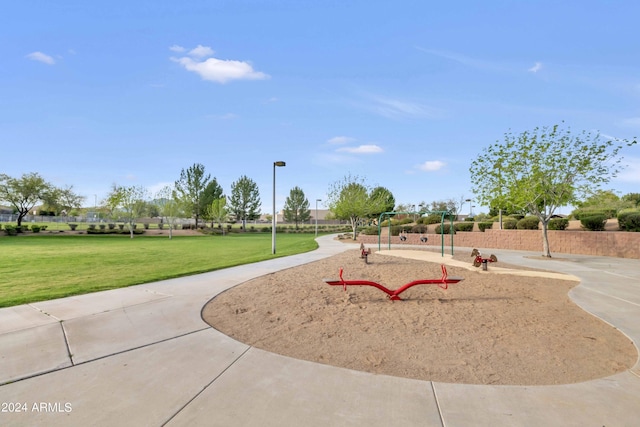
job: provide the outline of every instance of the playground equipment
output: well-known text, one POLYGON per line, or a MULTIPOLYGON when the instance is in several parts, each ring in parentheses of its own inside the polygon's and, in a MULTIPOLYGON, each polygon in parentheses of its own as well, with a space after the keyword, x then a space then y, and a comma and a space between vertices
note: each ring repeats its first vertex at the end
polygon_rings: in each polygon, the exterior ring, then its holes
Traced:
MULTIPOLYGON (((416 215, 422 216, 435 214, 440 216, 441 222, 440 220, 441 250, 441 254, 444 258, 444 251, 445 253, 444 245, 445 241, 444 237, 445 235, 444 230, 445 218, 448 218, 450 222, 449 232, 445 234, 450 234, 451 251, 451 255, 453 255, 454 251, 453 237, 455 233, 453 223, 455 215, 452 211, 434 211, 422 210, 424 211, 416 212, 394 211, 381 213, 378 219, 378 250, 381 250, 381 228, 385 218, 389 219, 394 216, 399 214, 416 215)), ((388 221, 388 229, 387 233, 388 239, 388 249, 391 249, 391 221, 388 221)), ((400 242, 405 242, 407 239, 406 234, 403 233, 400 237, 400 242)), ((421 243, 426 243, 428 238, 421 235, 420 240, 421 243)))
POLYGON ((343 269, 339 268, 339 279, 324 279, 324 282, 332 286, 342 285, 345 291, 347 286, 372 286, 386 293, 388 298, 392 300, 402 300, 400 294, 413 286, 425 284, 435 284, 439 287, 446 290, 449 284, 457 283, 465 279, 458 277, 449 277, 445 265, 441 264, 442 276, 440 279, 434 279, 416 280, 408 283, 395 290, 391 290, 376 282, 361 280, 343 280, 343 269))
POLYGON ((371 249, 364 246, 364 243, 361 243, 360 248, 361 253, 360 258, 362 258, 364 259, 366 264, 368 264, 368 255, 372 254, 371 253, 371 249))
POLYGON ((474 248, 472 251, 471 256, 475 257, 473 263, 474 267, 479 267, 481 264, 483 268, 486 272, 487 268, 487 264, 490 262, 498 262, 497 257, 493 254, 491 254, 489 258, 483 258, 479 250, 474 248))

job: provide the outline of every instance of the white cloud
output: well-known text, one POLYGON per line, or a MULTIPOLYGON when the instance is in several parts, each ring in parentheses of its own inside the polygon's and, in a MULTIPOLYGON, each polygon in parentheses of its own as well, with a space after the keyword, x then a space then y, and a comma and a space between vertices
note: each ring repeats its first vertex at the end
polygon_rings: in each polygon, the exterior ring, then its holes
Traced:
POLYGON ((379 153, 383 152, 383 149, 377 145, 371 144, 367 145, 361 145, 357 147, 343 147, 336 150, 336 151, 341 152, 345 152, 355 154, 368 154, 379 153))
POLYGON ((529 68, 528 71, 534 73, 536 73, 542 69, 542 63, 540 62, 536 62, 533 67, 529 68))
POLYGON ((629 118, 621 120, 621 124, 625 126, 636 127, 640 127, 640 117, 631 117, 633 118, 629 118))
POLYGON ((55 62, 54 58, 41 52, 37 51, 29 54, 25 56, 27 58, 31 60, 42 62, 46 64, 51 65, 55 64, 55 62))
POLYGON ((327 143, 334 145, 344 144, 356 141, 356 139, 351 137, 343 136, 338 136, 328 139, 327 143))
POLYGON ((188 54, 193 57, 199 58, 203 58, 213 56, 214 52, 210 47, 206 46, 198 45, 197 47, 191 50, 188 54))
POLYGON ((372 95, 370 98, 372 102, 367 103, 366 108, 375 113, 384 117, 393 119, 410 118, 431 118, 433 119, 442 117, 443 114, 441 110, 417 103, 402 100, 383 97, 372 95))
MULTIPOLYGON (((223 60, 212 57, 202 61, 188 57, 176 58, 172 57, 171 60, 180 64, 187 70, 199 74, 202 79, 222 83, 226 83, 232 80, 259 80, 268 79, 270 76, 264 73, 254 70, 252 66, 247 62, 232 60, 223 60)), ((190 51, 189 55, 199 58, 203 58, 214 53, 209 47, 199 45, 190 51)))
POLYGON ((187 50, 183 47, 178 45, 173 45, 169 47, 169 51, 170 50, 174 52, 181 53, 179 52, 184 52, 187 50))
POLYGON ((485 70, 500 71, 505 69, 504 66, 496 62, 481 60, 467 56, 454 52, 444 51, 424 48, 417 46, 415 48, 423 52, 456 62, 465 66, 477 69, 485 70))
POLYGON ((418 166, 418 169, 429 172, 441 170, 446 164, 445 163, 438 160, 434 160, 436 161, 426 161, 418 166))

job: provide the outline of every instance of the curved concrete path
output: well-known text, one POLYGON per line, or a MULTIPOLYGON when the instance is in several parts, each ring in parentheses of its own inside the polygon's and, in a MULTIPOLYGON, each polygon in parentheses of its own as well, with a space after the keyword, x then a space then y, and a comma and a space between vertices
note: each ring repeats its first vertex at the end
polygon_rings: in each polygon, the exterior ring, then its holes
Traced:
MULTIPOLYGON (((258 276, 313 261, 355 247, 333 241, 330 236, 319 238, 320 249, 313 252, 204 274, 121 289, 8 308, 0 310, 0 426, 113 426, 448 426, 637 426, 640 422, 640 364, 618 375, 582 383, 556 386, 485 386, 428 382, 365 373, 306 362, 269 353, 238 342, 209 327, 200 318, 200 309, 211 297, 235 285, 258 276)), ((581 307, 620 329, 636 343, 640 343, 640 262, 636 260, 569 255, 560 255, 561 260, 546 261, 523 258, 533 253, 494 251, 501 261, 573 274, 583 282, 571 291, 571 297, 581 307)))

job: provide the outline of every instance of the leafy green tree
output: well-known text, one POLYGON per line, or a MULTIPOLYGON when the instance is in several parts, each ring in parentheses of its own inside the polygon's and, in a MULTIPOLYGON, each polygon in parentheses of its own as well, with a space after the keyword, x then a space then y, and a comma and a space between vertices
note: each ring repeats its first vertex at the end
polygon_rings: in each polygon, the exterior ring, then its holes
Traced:
MULTIPOLYGON (((227 221, 228 217, 228 210, 226 206, 226 197, 223 196, 219 198, 212 201, 210 206, 208 210, 208 215, 212 222, 212 228, 215 221, 221 226, 227 221)), ((224 236, 224 227, 222 227, 222 232, 224 236)))
POLYGON ((370 199, 380 200, 382 202, 381 209, 379 209, 379 212, 373 212, 367 216, 370 219, 378 219, 381 214, 385 212, 390 212, 394 210, 395 206, 395 199, 391 191, 384 187, 379 186, 371 190, 370 199))
POLYGON ((73 186, 69 186, 61 188, 50 186, 49 190, 43 194, 43 201, 47 206, 49 211, 53 211, 56 215, 60 215, 63 211, 69 213, 71 210, 80 208, 85 201, 85 197, 79 195, 73 191, 73 186))
POLYGON ((128 186, 130 187, 119 186, 114 184, 111 191, 107 196, 106 204, 114 210, 119 210, 122 219, 128 226, 130 233, 130 237, 134 239, 134 231, 135 221, 144 211, 146 204, 146 200, 147 192, 145 188, 140 186, 128 186))
POLYGON ((229 210, 234 215, 236 220, 241 220, 243 225, 243 229, 246 229, 246 221, 257 219, 259 216, 260 198, 257 184, 252 180, 246 176, 242 176, 236 182, 232 183, 231 190, 231 196, 229 202, 229 210))
POLYGON ((484 205, 512 209, 521 209, 538 218, 542 224, 543 256, 551 257, 548 239, 548 224, 556 210, 591 193, 616 175, 622 168, 619 154, 625 145, 629 146, 636 143, 601 138, 600 134, 594 134, 584 131, 577 135, 572 134, 569 128, 564 130, 556 126, 537 128, 514 136, 511 132, 505 133, 503 142, 497 142, 484 149, 480 155, 471 163, 470 170, 475 193, 479 203, 484 205))
POLYGON ((309 220, 311 216, 309 206, 309 202, 304 193, 303 190, 296 186, 290 190, 290 194, 287 198, 283 210, 283 215, 286 222, 294 222, 296 230, 298 229, 298 224, 309 220))
POLYGON ((172 239, 173 231, 176 227, 178 219, 183 215, 183 211, 182 206, 177 198, 176 192, 174 186, 164 186, 155 196, 154 203, 163 222, 167 224, 169 228, 169 239, 172 239))
POLYGON ((623 196, 622 195, 622 200, 631 204, 632 206, 630 207, 640 207, 640 193, 629 193, 623 196))
POLYGON ((23 219, 37 203, 43 200, 53 187, 47 182, 37 173, 27 173, 18 178, 14 178, 4 174, 0 174, 0 200, 9 203, 18 213, 17 225, 21 226, 23 219))
POLYGON ((357 236, 357 228, 362 220, 368 218, 376 212, 382 212, 387 199, 379 193, 375 196, 371 197, 372 190, 366 184, 364 179, 357 176, 349 175, 334 183, 330 187, 327 200, 329 208, 333 214, 337 219, 349 221, 353 231, 353 239, 355 240, 357 236))
POLYGON ((199 219, 202 215, 202 210, 203 206, 202 201, 205 190, 211 178, 209 174, 205 174, 205 168, 202 164, 196 163, 187 169, 182 169, 179 180, 175 181, 175 189, 178 198, 185 209, 187 214, 193 216, 195 219, 197 229, 199 219))
POLYGON ((213 220, 209 214, 212 203, 213 202, 223 197, 223 189, 218 183, 215 177, 207 184, 204 190, 200 202, 201 203, 200 210, 203 218, 209 220, 213 220))

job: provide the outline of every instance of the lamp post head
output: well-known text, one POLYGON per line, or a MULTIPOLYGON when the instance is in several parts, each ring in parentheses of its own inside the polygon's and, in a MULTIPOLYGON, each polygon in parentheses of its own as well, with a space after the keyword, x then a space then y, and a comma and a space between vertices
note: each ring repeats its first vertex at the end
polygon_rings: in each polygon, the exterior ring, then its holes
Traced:
POLYGON ((286 163, 283 161, 278 161, 274 162, 274 168, 275 166, 282 167, 286 166, 286 163))

